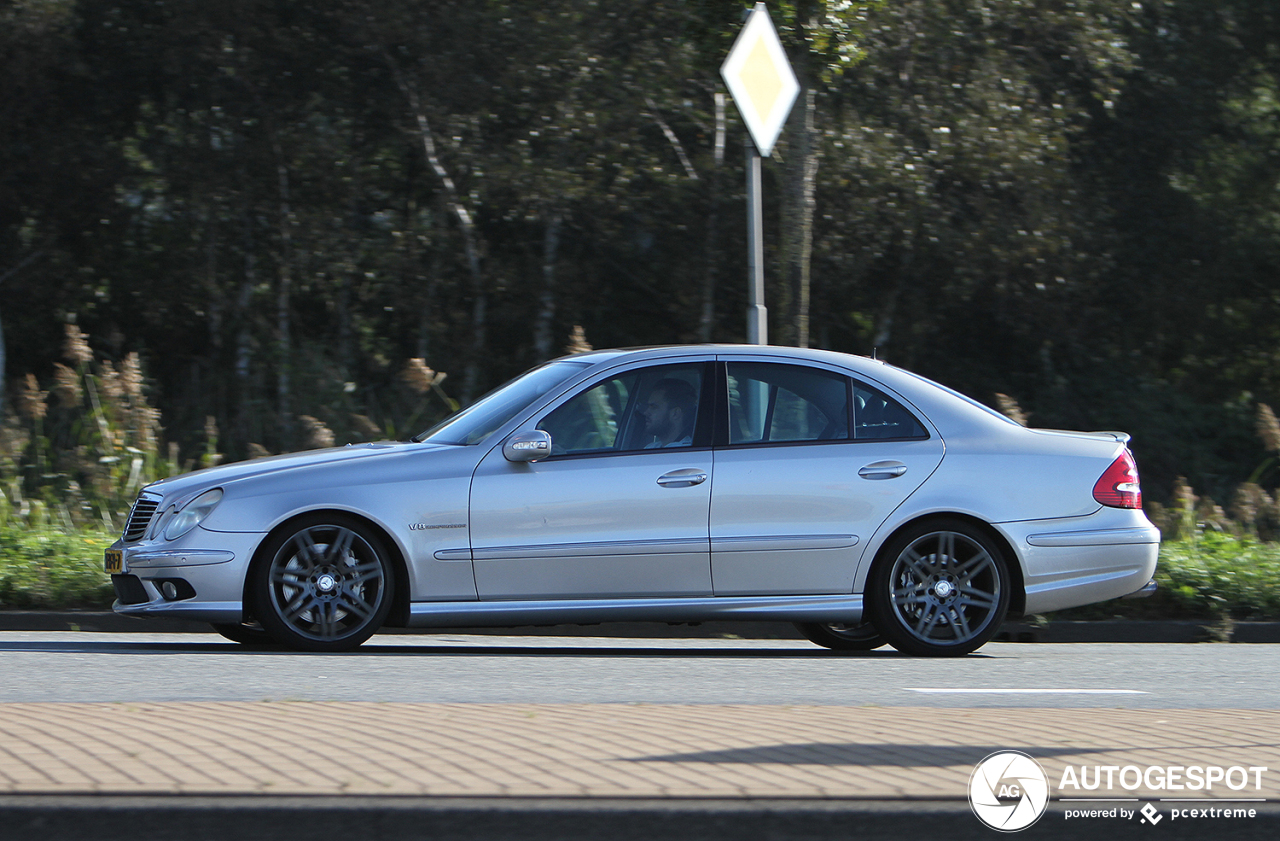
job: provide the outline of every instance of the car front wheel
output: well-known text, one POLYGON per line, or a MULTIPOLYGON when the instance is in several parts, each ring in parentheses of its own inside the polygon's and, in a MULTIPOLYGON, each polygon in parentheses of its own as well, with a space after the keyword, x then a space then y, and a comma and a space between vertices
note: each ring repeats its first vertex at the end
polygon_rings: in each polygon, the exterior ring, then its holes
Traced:
POLYGON ((868 580, 868 605, 877 628, 891 645, 903 652, 927 656, 957 656, 970 653, 989 641, 998 631, 1008 609, 1011 584, 1006 561, 996 542, 975 526, 957 519, 924 523, 907 530, 887 544, 868 580))
POLYGON ((863 651, 878 648, 886 644, 885 639, 869 621, 855 624, 816 623, 794 623, 797 630, 806 638, 816 644, 835 650, 856 650, 863 651))
POLYGON ((254 588, 260 623, 278 642, 296 649, 310 651, 344 651, 356 648, 378 630, 390 610, 394 578, 387 556, 378 539, 365 526, 336 514, 302 519, 269 540, 254 573, 254 588))

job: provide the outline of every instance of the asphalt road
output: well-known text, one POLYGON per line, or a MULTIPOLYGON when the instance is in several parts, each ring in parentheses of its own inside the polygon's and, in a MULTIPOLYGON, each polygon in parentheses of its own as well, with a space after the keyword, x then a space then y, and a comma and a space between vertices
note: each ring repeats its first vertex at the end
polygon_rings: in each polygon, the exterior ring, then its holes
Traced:
POLYGON ((213 634, 106 634, 59 632, 0 632, 0 702, 101 702, 286 700, 485 703, 793 704, 797 705, 1180 709, 1280 709, 1280 645, 1027 644, 993 643, 961 659, 923 659, 901 656, 891 650, 840 655, 801 641, 515 637, 450 635, 377 637, 354 653, 320 655, 241 647, 213 634))

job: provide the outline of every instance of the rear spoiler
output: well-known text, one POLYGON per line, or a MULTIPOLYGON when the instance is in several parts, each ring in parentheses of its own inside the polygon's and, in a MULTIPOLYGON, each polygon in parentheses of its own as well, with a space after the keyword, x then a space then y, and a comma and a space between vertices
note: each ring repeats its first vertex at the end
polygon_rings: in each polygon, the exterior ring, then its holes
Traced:
POLYGON ((1131 435, 1127 433, 1119 431, 1095 431, 1087 432, 1075 430, 1045 429, 1031 427, 1035 431, 1087 437, 1101 438, 1111 440, 1127 445, 1131 439, 1131 435))

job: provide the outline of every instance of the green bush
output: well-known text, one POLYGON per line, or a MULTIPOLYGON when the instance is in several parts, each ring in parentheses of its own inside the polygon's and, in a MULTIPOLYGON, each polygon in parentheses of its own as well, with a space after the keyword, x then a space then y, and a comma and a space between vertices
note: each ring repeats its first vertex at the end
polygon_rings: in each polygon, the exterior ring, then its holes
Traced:
POLYGON ((78 529, 50 524, 31 525, 15 518, 7 523, 0 521, 0 609, 25 609, 108 608, 113 600, 110 578, 103 570, 103 549, 118 537, 101 529, 78 529))
POLYGON ((1146 599, 1118 600, 1049 614, 1050 619, 1088 619, 1111 618, 1201 620, 1280 620, 1280 543, 1264 542, 1252 537, 1208 531, 1191 538, 1162 543, 1155 577, 1159 585, 1158 593, 1146 599))
POLYGON ((1162 548, 1156 577, 1167 595, 1156 603, 1164 602, 1181 614, 1199 618, 1219 618, 1228 616, 1241 620, 1280 619, 1280 544, 1208 531, 1197 539, 1167 543, 1162 548))

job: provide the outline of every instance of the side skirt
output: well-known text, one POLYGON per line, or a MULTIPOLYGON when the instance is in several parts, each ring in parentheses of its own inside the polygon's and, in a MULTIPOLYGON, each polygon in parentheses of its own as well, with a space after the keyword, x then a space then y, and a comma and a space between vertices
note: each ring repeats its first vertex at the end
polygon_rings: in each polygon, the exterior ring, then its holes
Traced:
POLYGON ((836 595, 805 596, 590 599, 530 601, 422 602, 411 604, 408 627, 465 627, 570 624, 587 624, 622 621, 690 622, 713 621, 766 621, 856 623, 863 617, 863 599, 861 595, 836 595))

